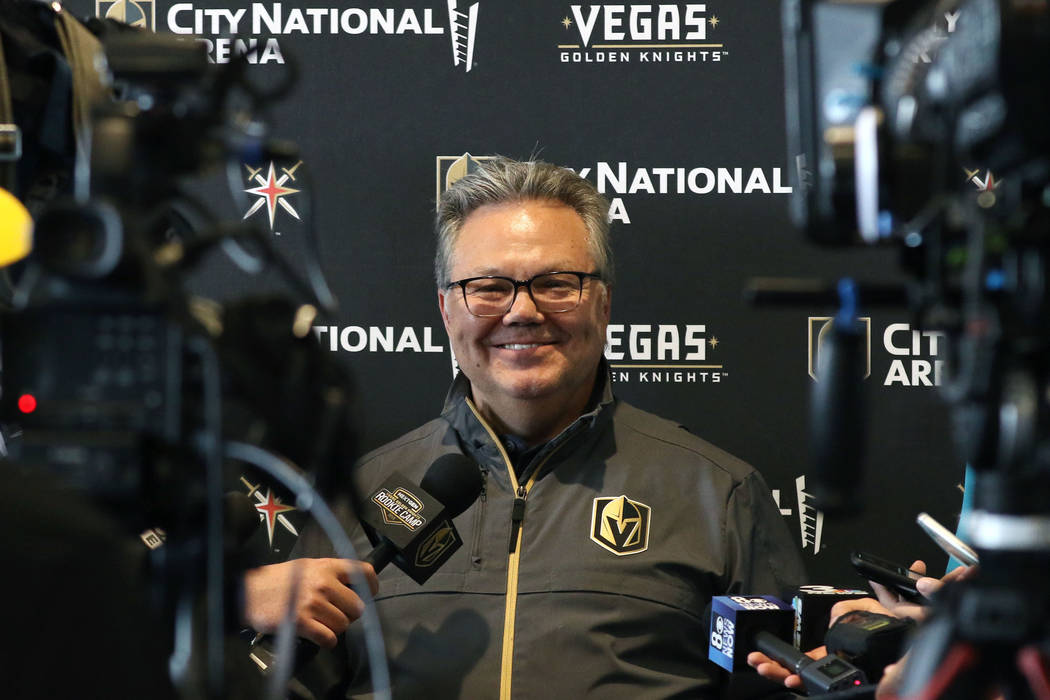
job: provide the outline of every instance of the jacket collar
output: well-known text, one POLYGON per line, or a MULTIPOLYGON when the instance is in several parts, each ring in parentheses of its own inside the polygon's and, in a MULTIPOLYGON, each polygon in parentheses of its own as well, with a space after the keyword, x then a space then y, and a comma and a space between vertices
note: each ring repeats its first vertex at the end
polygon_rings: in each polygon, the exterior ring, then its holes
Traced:
MULTIPOLYGON (((471 384, 463 372, 458 372, 446 397, 442 415, 459 435, 463 448, 482 462, 487 462, 498 456, 498 450, 492 441, 487 430, 467 404, 467 399, 471 397, 471 384)), ((531 462, 539 462, 553 450, 582 431, 595 428, 611 416, 611 408, 615 401, 612 391, 610 368, 604 356, 597 370, 598 378, 589 409, 545 445, 531 462)), ((527 466, 523 474, 530 470, 527 466)))

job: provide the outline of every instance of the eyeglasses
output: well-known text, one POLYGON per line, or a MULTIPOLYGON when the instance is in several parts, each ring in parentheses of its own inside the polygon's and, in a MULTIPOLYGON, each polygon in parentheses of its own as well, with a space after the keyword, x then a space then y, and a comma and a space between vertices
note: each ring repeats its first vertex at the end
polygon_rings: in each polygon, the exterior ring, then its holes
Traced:
POLYGON ((560 313, 570 311, 578 307, 582 298, 583 284, 586 278, 601 279, 600 274, 569 271, 558 271, 539 274, 525 280, 516 280, 501 276, 486 276, 467 278, 450 283, 446 288, 461 287, 467 309, 472 315, 480 317, 492 317, 505 315, 513 306, 519 288, 526 288, 537 310, 544 313, 560 313))

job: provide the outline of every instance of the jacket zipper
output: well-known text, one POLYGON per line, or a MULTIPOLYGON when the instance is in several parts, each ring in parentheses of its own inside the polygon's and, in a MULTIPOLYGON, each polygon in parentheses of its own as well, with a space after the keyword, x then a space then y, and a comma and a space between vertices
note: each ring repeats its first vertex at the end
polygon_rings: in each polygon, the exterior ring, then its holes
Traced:
POLYGON ((471 567, 476 570, 481 568, 481 534, 484 523, 484 514, 487 498, 487 489, 488 467, 481 467, 482 482, 482 486, 478 504, 476 509, 474 521, 474 533, 471 551, 471 567))
POLYGON ((525 507, 528 494, 542 468, 558 448, 553 449, 533 470, 532 474, 524 485, 519 485, 512 463, 502 443, 488 424, 481 416, 471 400, 467 398, 466 403, 497 447, 504 461, 515 496, 512 512, 511 533, 509 548, 508 570, 500 677, 500 700, 510 700, 513 663, 514 637, 519 564, 522 547, 522 527, 525 515, 525 507))
POLYGON ((519 535, 522 525, 524 519, 526 500, 528 493, 525 486, 519 485, 517 489, 512 509, 511 533, 509 543, 508 553, 513 554, 516 550, 518 545, 519 535))

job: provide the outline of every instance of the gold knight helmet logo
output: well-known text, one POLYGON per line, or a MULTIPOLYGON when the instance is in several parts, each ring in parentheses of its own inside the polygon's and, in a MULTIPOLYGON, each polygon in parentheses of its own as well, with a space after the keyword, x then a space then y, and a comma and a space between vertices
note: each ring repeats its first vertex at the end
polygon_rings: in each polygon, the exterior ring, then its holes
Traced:
MULTIPOLYGON (((469 174, 476 172, 480 167, 481 162, 495 158, 495 156, 473 156, 469 152, 465 152, 458 156, 439 155, 435 157, 436 167, 436 185, 435 208, 439 207, 441 198, 444 192, 460 179, 469 174)), ((458 372, 458 363, 450 343, 449 345, 452 373, 454 378, 458 372)))
POLYGON ((415 563, 417 567, 427 567, 431 566, 440 559, 443 553, 457 542, 457 537, 452 527, 451 521, 445 521, 438 526, 437 530, 429 536, 419 547, 416 554, 415 563))
POLYGON ((155 32, 156 25, 155 20, 155 0, 96 0, 96 17, 115 20, 139 28, 155 32))
POLYGON ((464 176, 477 171, 481 162, 493 159, 495 156, 473 156, 468 151, 458 156, 444 156, 440 155, 436 157, 436 191, 435 208, 439 204, 442 194, 457 181, 464 176))
POLYGON ((648 548, 651 510, 649 506, 622 495, 617 497, 599 497, 594 499, 592 514, 591 539, 605 549, 619 556, 643 552, 648 548))
MULTIPOLYGON (((808 320, 808 346, 807 350, 808 366, 808 373, 813 380, 817 382, 817 370, 821 350, 826 336, 831 330, 834 318, 827 316, 810 316, 808 320)), ((858 317, 864 328, 865 336, 864 340, 866 356, 865 361, 865 370, 863 378, 867 379, 871 373, 871 317, 858 317)))

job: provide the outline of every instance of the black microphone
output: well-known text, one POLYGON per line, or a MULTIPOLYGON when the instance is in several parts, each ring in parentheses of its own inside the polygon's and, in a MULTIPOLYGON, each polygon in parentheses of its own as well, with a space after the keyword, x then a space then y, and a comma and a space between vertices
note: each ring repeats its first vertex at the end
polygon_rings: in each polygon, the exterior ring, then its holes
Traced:
MULTIPOLYGON (((371 564, 377 573, 392 562, 421 585, 463 544, 451 521, 476 501, 483 487, 480 470, 474 462, 460 453, 447 453, 432 462, 418 487, 398 472, 393 472, 362 503, 360 517, 366 533, 375 546, 362 560, 371 564)), ((342 682, 342 670, 332 668, 332 656, 318 656, 319 646, 299 639, 293 663, 293 675, 317 697, 325 697, 342 682)), ((267 671, 275 660, 270 637, 254 644, 251 657, 260 668, 267 671)))
POLYGON ((866 685, 868 680, 862 671, 840 657, 830 654, 821 659, 813 659, 769 632, 760 630, 755 637, 755 645, 757 649, 778 662, 802 678, 805 689, 810 694, 849 689, 866 685))
POLYGON ((825 636, 829 629, 831 609, 837 603, 843 601, 871 597, 871 592, 855 589, 846 589, 821 585, 803 585, 795 591, 791 602, 795 612, 794 647, 803 650, 812 649, 825 643, 825 636))
POLYGON ((863 672, 837 656, 831 655, 819 660, 811 659, 785 640, 790 638, 795 619, 795 613, 791 606, 772 596, 717 596, 712 599, 710 633, 709 659, 730 672, 747 669, 746 658, 751 651, 761 651, 802 677, 808 693, 826 692, 862 686, 867 682, 863 672))
POLYGON ((711 603, 710 630, 708 659, 730 672, 749 670, 746 660, 748 653, 755 650, 754 641, 756 634, 760 631, 770 632, 785 639, 791 638, 795 615, 794 610, 784 602, 772 596, 759 596, 738 595, 734 596, 714 596, 711 603))
POLYGON ((886 666, 900 659, 905 650, 908 639, 915 626, 915 622, 907 618, 898 618, 863 610, 855 610, 840 616, 827 633, 825 640, 828 653, 844 657, 863 671, 872 682, 877 682, 882 676, 886 666))
POLYGON ((361 519, 367 525, 366 532, 375 547, 363 560, 373 565, 377 573, 392 562, 421 585, 463 544, 451 520, 477 501, 483 486, 480 470, 475 463, 460 453, 451 453, 440 456, 429 468, 418 487, 399 473, 393 471, 362 505, 361 519))
POLYGON ((818 343, 817 372, 811 398, 811 433, 814 468, 814 477, 811 489, 818 508, 829 515, 850 515, 861 510, 862 457, 864 450, 864 421, 863 380, 868 361, 864 329, 854 312, 855 300, 849 297, 855 292, 845 279, 840 284, 840 293, 843 298, 843 309, 820 333, 818 343))
MULTIPOLYGON (((763 306, 836 306, 842 301, 838 284, 822 279, 800 278, 754 277, 747 280, 745 287, 745 300, 752 304, 763 306)), ((903 308, 909 304, 910 300, 908 289, 902 285, 875 283, 857 283, 855 286, 859 295, 864 301, 865 308, 880 307, 903 308)))

